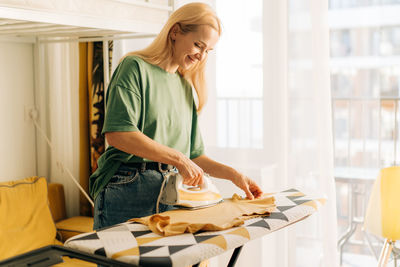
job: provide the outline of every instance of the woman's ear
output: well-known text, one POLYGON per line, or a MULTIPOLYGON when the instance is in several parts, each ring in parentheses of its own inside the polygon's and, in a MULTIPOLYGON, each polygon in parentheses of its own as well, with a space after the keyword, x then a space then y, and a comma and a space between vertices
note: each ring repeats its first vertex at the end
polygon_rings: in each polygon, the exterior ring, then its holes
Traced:
POLYGON ((176 37, 179 31, 179 26, 180 25, 176 24, 171 28, 170 35, 172 40, 175 41, 176 39, 176 37))

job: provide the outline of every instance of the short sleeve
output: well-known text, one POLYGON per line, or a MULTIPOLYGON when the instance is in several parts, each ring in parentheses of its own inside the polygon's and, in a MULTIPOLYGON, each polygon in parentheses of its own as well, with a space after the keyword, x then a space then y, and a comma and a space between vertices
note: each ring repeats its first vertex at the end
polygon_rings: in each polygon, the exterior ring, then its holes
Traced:
POLYGON ((106 109, 102 133, 120 131, 140 131, 140 122, 142 111, 142 100, 139 80, 139 68, 136 62, 122 62, 112 80, 108 89, 106 101, 106 109))
POLYGON ((192 122, 191 140, 190 155, 190 159, 193 159, 198 157, 204 154, 204 146, 199 125, 198 120, 197 112, 195 104, 193 102, 192 122))

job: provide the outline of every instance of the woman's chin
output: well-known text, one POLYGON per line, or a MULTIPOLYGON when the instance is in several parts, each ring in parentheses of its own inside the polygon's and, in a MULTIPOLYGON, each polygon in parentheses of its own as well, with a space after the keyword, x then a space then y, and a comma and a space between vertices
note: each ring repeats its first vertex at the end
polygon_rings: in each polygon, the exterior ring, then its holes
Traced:
POLYGON ((191 68, 193 64, 183 64, 179 66, 181 67, 180 68, 184 70, 187 70, 191 68))
POLYGON ((181 64, 180 67, 185 70, 187 70, 194 66, 194 63, 192 61, 188 60, 187 60, 183 63, 185 64, 181 64))

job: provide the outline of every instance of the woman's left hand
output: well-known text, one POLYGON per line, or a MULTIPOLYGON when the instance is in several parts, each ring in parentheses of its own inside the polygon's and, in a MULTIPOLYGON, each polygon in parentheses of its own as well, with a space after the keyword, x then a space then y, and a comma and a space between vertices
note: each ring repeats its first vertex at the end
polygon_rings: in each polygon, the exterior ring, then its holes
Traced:
POLYGON ((238 176, 233 179, 232 180, 232 181, 235 185, 243 190, 246 194, 247 199, 251 200, 255 198, 260 198, 263 194, 263 193, 259 186, 253 180, 246 176, 242 174, 239 174, 238 176))

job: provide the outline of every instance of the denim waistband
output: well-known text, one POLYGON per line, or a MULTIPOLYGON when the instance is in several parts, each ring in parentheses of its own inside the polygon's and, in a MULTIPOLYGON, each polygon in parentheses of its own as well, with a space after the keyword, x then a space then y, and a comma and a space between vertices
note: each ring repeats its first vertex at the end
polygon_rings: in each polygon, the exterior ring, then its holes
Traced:
POLYGON ((155 170, 161 172, 165 172, 174 168, 174 166, 167 164, 160 163, 156 162, 136 162, 132 163, 125 163, 121 164, 120 169, 123 170, 128 170, 137 169, 141 171, 142 172, 146 170, 155 170))

